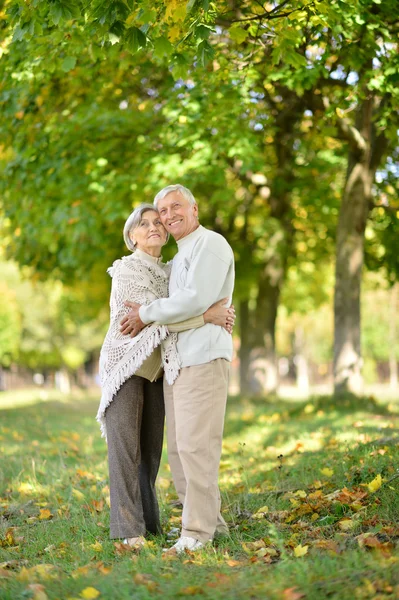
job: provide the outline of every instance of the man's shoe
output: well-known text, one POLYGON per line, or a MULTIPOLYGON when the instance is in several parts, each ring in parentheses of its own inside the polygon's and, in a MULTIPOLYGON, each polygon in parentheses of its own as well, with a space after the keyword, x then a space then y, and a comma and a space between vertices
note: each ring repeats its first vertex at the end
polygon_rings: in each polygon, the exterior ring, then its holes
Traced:
POLYGON ((178 554, 182 554, 186 550, 193 552, 204 548, 205 544, 195 538, 190 537, 186 536, 182 536, 170 549, 166 549, 163 551, 170 551, 170 552, 174 551, 178 554))

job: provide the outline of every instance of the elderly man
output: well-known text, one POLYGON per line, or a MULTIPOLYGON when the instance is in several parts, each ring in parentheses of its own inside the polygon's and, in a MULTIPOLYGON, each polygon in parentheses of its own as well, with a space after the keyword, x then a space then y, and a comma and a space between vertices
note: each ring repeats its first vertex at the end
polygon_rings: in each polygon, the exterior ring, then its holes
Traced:
MULTIPOLYGON (((220 513, 220 496, 218 486, 218 477, 227 394, 229 363, 232 359, 233 349, 231 335, 223 328, 210 324, 178 334, 178 349, 182 363, 180 374, 172 387, 164 381, 164 388, 169 462, 176 490, 183 505, 181 537, 173 547, 179 552, 199 549, 212 540, 215 532, 221 533, 229 531, 220 513)), ((122 332, 136 334, 145 325, 154 322, 166 324, 200 315, 213 303, 224 298, 231 300, 234 284, 234 257, 231 247, 222 236, 201 226, 198 219, 198 206, 190 190, 180 185, 170 185, 159 192, 153 200, 164 226, 177 242, 178 252, 174 258, 170 280, 168 298, 157 300, 145 307, 126 302, 132 309, 127 317, 121 322, 122 332)))

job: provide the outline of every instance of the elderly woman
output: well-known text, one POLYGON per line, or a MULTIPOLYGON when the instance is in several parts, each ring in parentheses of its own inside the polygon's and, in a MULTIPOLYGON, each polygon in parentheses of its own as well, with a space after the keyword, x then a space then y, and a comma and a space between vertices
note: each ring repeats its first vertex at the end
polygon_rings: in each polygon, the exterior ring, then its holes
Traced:
POLYGON ((110 326, 105 338, 100 357, 100 371, 102 395, 97 417, 103 434, 107 439, 111 498, 110 538, 124 538, 125 543, 137 547, 143 544, 145 533, 161 533, 158 504, 154 487, 162 451, 164 423, 164 408, 162 379, 163 371, 169 384, 173 383, 179 373, 180 361, 176 348, 177 332, 200 327, 207 322, 222 326, 231 331, 234 320, 231 310, 223 307, 224 300, 212 306, 204 315, 166 326, 153 323, 145 327, 139 334, 132 338, 121 333, 119 323, 129 310, 123 303, 127 300, 145 304, 168 295, 168 282, 171 266, 161 263, 161 248, 166 243, 168 235, 161 222, 158 213, 151 204, 140 204, 126 220, 123 234, 125 242, 132 254, 116 261, 108 271, 112 278, 110 326))

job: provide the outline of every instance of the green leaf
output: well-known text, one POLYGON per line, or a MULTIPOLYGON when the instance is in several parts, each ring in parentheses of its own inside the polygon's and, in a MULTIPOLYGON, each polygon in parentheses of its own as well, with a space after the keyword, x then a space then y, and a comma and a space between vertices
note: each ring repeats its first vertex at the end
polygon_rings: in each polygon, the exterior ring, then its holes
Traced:
POLYGON ((69 3, 56 1, 51 4, 49 14, 51 19, 55 26, 59 24, 61 20, 66 20, 71 19, 75 17, 79 17, 80 13, 79 9, 75 4, 69 3))
POLYGON ((194 31, 194 35, 199 41, 208 39, 211 32, 215 30, 211 27, 202 23, 196 27, 194 31))
POLYGON ((207 41, 204 40, 199 44, 197 53, 197 57, 201 65, 204 66, 213 58, 214 54, 214 50, 207 41))
POLYGON ((61 69, 65 72, 68 72, 74 68, 76 64, 76 57, 71 56, 67 56, 63 61, 61 65, 61 69))
POLYGON ((247 38, 249 34, 248 33, 248 32, 239 25, 238 24, 234 24, 229 30, 230 38, 234 41, 235 41, 239 44, 243 43, 247 38))
POLYGON ((155 39, 153 43, 154 45, 154 55, 159 58, 163 58, 165 56, 170 56, 173 51, 173 46, 166 37, 162 36, 155 39))
POLYGON ((182 54, 176 54, 174 57, 174 62, 172 68, 172 75, 175 80, 181 79, 185 79, 187 76, 188 68, 188 64, 185 58, 182 54))
POLYGON ((145 35, 141 30, 136 27, 130 27, 126 32, 124 36, 124 40, 126 47, 131 51, 129 52, 135 53, 142 48, 146 46, 147 39, 145 35))

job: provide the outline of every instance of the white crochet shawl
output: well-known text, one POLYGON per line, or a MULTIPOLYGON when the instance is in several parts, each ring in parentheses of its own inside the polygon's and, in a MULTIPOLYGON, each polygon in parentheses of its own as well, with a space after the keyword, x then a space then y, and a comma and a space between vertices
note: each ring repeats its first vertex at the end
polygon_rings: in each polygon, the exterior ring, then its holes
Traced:
POLYGON ((112 285, 110 303, 110 325, 101 350, 99 371, 102 393, 100 404, 97 415, 101 428, 102 436, 106 438, 105 411, 124 382, 134 374, 162 341, 162 358, 166 380, 172 385, 179 373, 181 362, 176 347, 177 333, 169 333, 167 326, 152 324, 145 326, 141 332, 133 338, 128 335, 122 335, 119 329, 121 319, 131 310, 124 305, 124 301, 131 301, 146 305, 157 299, 167 297, 170 266, 165 264, 148 261, 138 252, 114 262, 108 271, 113 280, 112 285))

